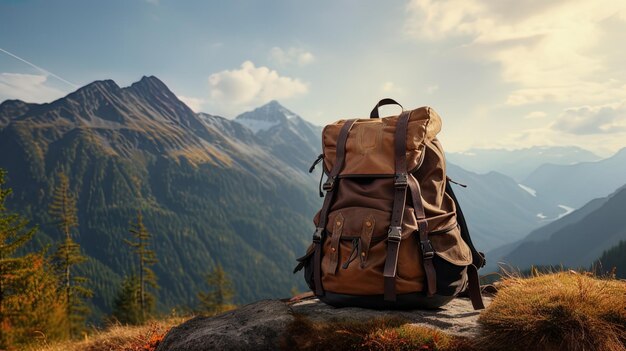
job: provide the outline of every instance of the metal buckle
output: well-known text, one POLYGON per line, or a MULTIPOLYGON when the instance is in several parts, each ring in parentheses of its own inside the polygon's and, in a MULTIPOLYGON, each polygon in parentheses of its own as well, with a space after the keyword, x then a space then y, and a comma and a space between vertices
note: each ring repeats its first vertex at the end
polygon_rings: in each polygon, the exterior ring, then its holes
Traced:
POLYGON ((420 245, 424 259, 432 259, 434 256, 434 250, 432 246, 432 244, 430 240, 426 240, 424 241, 420 241, 420 245))
POLYGON ((399 174, 396 174, 394 180, 394 187, 399 188, 407 187, 408 185, 407 174, 403 173, 399 174))
POLYGON ((399 242, 401 239, 401 227, 397 226, 390 226, 388 232, 388 240, 394 242, 399 242))
POLYGON ((327 191, 331 191, 334 187, 335 181, 335 177, 331 177, 333 178, 329 178, 323 185, 323 190, 329 192, 327 191))
POLYGON ((313 242, 317 242, 321 241, 322 235, 324 229, 322 228, 316 228, 316 229, 313 235, 313 242))

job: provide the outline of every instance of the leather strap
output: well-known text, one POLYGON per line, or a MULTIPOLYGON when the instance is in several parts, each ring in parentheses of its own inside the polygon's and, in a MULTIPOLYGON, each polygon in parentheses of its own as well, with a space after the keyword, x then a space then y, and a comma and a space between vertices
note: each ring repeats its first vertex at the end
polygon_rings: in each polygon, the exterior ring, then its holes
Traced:
POLYGON ((334 219, 334 228, 332 233, 329 257, 325 271, 332 275, 335 275, 338 266, 339 258, 339 246, 343 228, 344 226, 344 217, 340 212, 334 219))
POLYGON ((407 185, 407 164, 406 153, 408 121, 410 116, 410 112, 403 112, 398 119, 394 138, 395 148, 394 152, 395 164, 394 187, 394 197, 390 225, 388 232, 387 243, 387 254, 383 273, 384 277, 384 297, 386 301, 396 301, 396 296, 395 285, 397 266, 402 230, 402 222, 406 201, 407 185))
POLYGON ((468 287, 467 287, 469 294, 470 299, 472 303, 474 309, 477 310, 484 309, 485 307, 483 303, 478 272, 477 266, 470 264, 467 268, 468 283, 468 287))
POLYGON ((461 236, 462 238, 470 248, 472 253, 473 263, 478 269, 483 268, 486 262, 484 255, 476 249, 472 242, 468 227, 463 213, 461 207, 455 194, 450 183, 453 181, 447 177, 446 188, 445 190, 448 194, 453 200, 455 205, 456 211, 457 222, 461 230, 461 236))
POLYGON ((315 246, 313 274, 313 278, 315 289, 315 296, 322 296, 324 292, 321 282, 321 254, 323 241, 325 238, 325 229, 329 211, 334 197, 337 186, 338 176, 342 168, 345 161, 345 148, 348 135, 356 119, 346 120, 340 131, 337 142, 336 153, 336 157, 334 165, 323 188, 326 192, 323 204, 320 213, 319 221, 313 236, 313 242, 315 246))
POLYGON ((408 175, 408 183, 411 195, 414 210, 417 221, 420 246, 427 285, 427 293, 429 297, 435 294, 437 289, 436 281, 436 273, 433 262, 434 253, 434 249, 428 236, 429 230, 424 207, 422 201, 419 183, 415 177, 411 174, 408 175))
POLYGON ((483 267, 485 265, 486 261, 483 254, 476 250, 472 242, 467 224, 460 206, 456 197, 450 184, 450 179, 447 179, 446 186, 446 191, 454 201, 457 219, 461 232, 461 237, 470 248, 472 255, 472 264, 468 268, 467 272, 468 276, 468 293, 473 305, 474 309, 484 309, 484 305, 482 299, 478 269, 483 267))
POLYGON ((373 109, 370 114, 370 118, 379 118, 379 112, 378 110, 380 106, 388 105, 393 104, 400 106, 403 111, 403 108, 401 104, 400 104, 396 101, 390 98, 385 98, 383 99, 382 99, 377 103, 373 109))
POLYGON ((360 266, 362 269, 366 267, 367 259, 371 242, 372 237, 375 224, 375 220, 373 215, 366 216, 364 221, 360 238, 360 245, 361 251, 360 258, 361 262, 360 266))

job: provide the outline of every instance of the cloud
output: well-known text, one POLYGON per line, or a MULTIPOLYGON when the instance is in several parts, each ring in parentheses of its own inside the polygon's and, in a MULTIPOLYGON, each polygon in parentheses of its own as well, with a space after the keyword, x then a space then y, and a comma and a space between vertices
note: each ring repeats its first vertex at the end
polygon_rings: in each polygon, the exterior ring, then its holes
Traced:
POLYGON ((566 109, 556 120, 551 126, 553 130, 566 132, 566 133, 578 135, 605 134, 612 134, 626 132, 626 100, 618 103, 593 106, 585 106, 566 109))
POLYGON ((182 101, 184 103, 196 113, 201 112, 206 101, 205 99, 191 97, 183 96, 178 96, 178 99, 182 101))
POLYGON ((306 94, 308 90, 308 84, 296 78, 281 76, 276 71, 263 66, 257 68, 252 61, 245 61, 239 69, 221 71, 210 75, 208 79, 210 90, 209 99, 211 103, 223 113, 240 112, 245 109, 257 106, 270 101, 290 98, 306 94))
POLYGON ((626 2, 609 0, 587 1, 583 0, 533 1, 499 0, 486 1, 474 0, 411 0, 407 7, 408 15, 405 28, 410 35, 420 40, 435 41, 447 40, 451 43, 462 43, 462 49, 479 59, 494 62, 500 65, 502 80, 515 86, 506 101, 510 105, 521 105, 550 101, 571 102, 576 101, 595 102, 605 102, 625 97, 626 92, 615 88, 623 85, 609 79, 624 68, 619 65, 611 65, 606 63, 619 61, 617 55, 623 55, 615 50, 600 50, 602 45, 617 45, 610 38, 626 30, 626 2), (607 25, 610 20, 612 27, 607 25))
POLYGON ((477 143, 472 147, 499 148, 521 148, 531 146, 552 146, 575 145, 592 151, 598 154, 607 156, 624 147, 626 138, 626 100, 617 103, 575 107, 565 109, 562 113, 552 117, 541 111, 533 111, 524 118, 535 114, 538 121, 546 121, 542 126, 524 129, 491 138, 485 138, 477 143))
POLYGON ((541 119, 547 117, 547 113, 543 111, 533 111, 524 116, 524 119, 541 119))
POLYGON ((0 102, 9 99, 19 99, 28 102, 34 102, 36 103, 49 102, 63 96, 67 93, 57 89, 48 85, 48 76, 44 75, 13 73, 0 73, 0 102))
POLYGON ((269 55, 271 60, 276 63, 280 65, 285 65, 296 64, 300 66, 304 66, 312 63, 315 61, 315 57, 312 53, 301 48, 291 47, 285 50, 279 47, 273 47, 270 51, 269 55))

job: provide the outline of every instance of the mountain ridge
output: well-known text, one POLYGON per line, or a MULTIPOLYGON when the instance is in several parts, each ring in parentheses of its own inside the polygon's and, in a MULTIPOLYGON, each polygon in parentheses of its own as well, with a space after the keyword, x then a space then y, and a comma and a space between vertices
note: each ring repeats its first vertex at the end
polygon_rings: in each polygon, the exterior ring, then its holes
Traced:
POLYGON ((154 248, 162 261, 154 267, 163 288, 158 292, 161 310, 178 305, 193 306, 196 292, 202 287, 204 273, 212 266, 220 262, 235 282, 240 302, 288 294, 292 287, 304 288, 302 280, 290 274, 296 255, 306 248, 311 229, 311 219, 319 204, 314 188, 315 181, 306 171, 288 163, 273 155, 269 146, 239 123, 216 116, 194 113, 156 77, 145 77, 130 86, 121 88, 112 80, 96 81, 50 103, 30 105, 22 102, 3 102, 1 110, 12 118, 0 130, 0 149, 13 151, 0 154, 0 167, 9 171, 8 185, 14 189, 14 208, 27 216, 42 229, 37 238, 42 246, 60 238, 47 212, 58 172, 63 171, 70 176, 71 189, 78 199, 80 236, 76 237, 90 261, 84 268, 99 295, 93 301, 102 313, 110 310, 115 289, 123 274, 129 274, 130 255, 122 240, 127 233, 129 220, 141 208, 146 226, 154 235, 154 248))
POLYGON ((521 242, 511 251, 502 257, 502 261, 508 265, 525 269, 533 265, 562 265, 575 268, 581 267, 588 268, 601 256, 604 251, 616 245, 622 240, 626 240, 626 222, 622 221, 623 210, 626 206, 626 184, 610 195, 590 202, 582 208, 550 224, 550 228, 531 233, 531 237, 521 242))

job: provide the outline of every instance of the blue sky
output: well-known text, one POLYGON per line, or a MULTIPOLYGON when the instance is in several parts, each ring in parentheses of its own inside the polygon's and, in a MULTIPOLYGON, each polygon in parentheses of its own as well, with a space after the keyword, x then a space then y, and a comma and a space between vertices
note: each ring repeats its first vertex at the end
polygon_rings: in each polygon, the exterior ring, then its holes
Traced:
POLYGON ((448 150, 459 151, 474 147, 520 148, 536 145, 576 145, 607 156, 626 145, 626 51, 621 48, 626 40, 626 4, 621 1, 460 0, 358 1, 177 1, 170 0, 80 1, 0 1, 0 48, 46 70, 42 71, 6 53, 0 51, 0 101, 14 97, 33 102, 48 102, 94 80, 113 79, 123 87, 146 75, 156 75, 195 110, 232 117, 275 98, 309 121, 321 125, 340 118, 364 116, 380 97, 396 97, 405 107, 432 106, 444 117, 443 141, 448 150))

